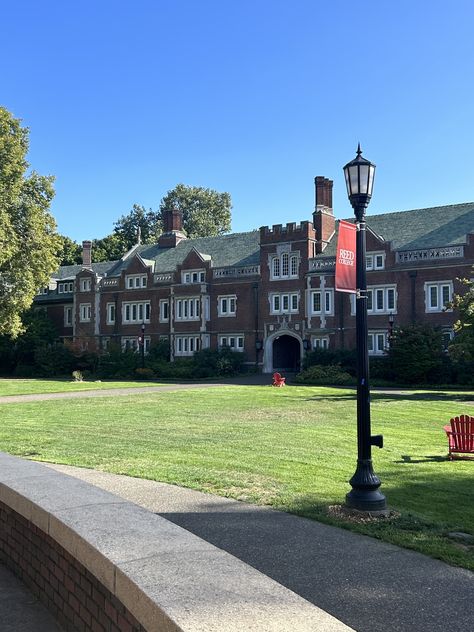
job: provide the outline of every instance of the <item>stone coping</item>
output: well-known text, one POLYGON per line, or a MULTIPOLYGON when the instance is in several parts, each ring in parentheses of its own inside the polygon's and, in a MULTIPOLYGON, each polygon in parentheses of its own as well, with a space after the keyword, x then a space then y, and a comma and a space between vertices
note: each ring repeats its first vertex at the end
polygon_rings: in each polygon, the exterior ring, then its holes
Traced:
POLYGON ((0 500, 51 537, 101 582, 149 632, 227 632, 244 631, 269 632, 349 632, 351 628, 243 562, 171 522, 136 505, 80 480, 52 470, 39 463, 0 453, 0 500))

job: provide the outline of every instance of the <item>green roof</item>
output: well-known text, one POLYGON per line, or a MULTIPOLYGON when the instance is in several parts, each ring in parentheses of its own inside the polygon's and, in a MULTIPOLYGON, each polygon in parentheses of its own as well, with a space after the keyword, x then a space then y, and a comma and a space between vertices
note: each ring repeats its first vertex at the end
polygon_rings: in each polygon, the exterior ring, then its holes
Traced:
MULTIPOLYGON (((461 204, 419 209, 366 216, 367 225, 374 233, 385 241, 390 242, 393 250, 412 250, 460 245, 467 243, 467 235, 474 232, 474 202, 461 204)), ((335 256, 337 237, 337 231, 320 257, 335 256)), ((354 222, 354 218, 350 218, 346 221, 354 222)))
MULTIPOLYGON (((73 279, 85 267, 81 264, 75 264, 77 265, 61 266, 58 271, 52 274, 52 278, 58 280, 73 279)), ((100 276, 104 276, 108 271, 114 267, 117 262, 108 262, 92 263, 92 271, 100 276)))

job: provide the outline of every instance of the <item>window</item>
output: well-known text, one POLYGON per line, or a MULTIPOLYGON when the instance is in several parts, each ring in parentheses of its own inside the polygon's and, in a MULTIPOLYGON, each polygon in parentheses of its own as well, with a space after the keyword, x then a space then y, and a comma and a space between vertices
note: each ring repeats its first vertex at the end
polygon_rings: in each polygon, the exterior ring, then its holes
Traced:
POLYGON ((176 305, 175 320, 181 320, 186 321, 195 320, 199 320, 200 316, 200 298, 188 298, 184 299, 176 299, 176 305))
POLYGON ((385 253, 368 253, 366 256, 366 270, 368 271, 377 270, 381 270, 385 269, 385 253))
POLYGON ((45 288, 40 288, 37 293, 37 295, 47 295, 49 292, 49 287, 43 287, 45 288))
POLYGON ((167 300, 160 300, 160 304, 159 302, 160 308, 160 314, 159 318, 160 322, 168 322, 169 320, 169 301, 167 300))
POLYGON ((383 355, 388 347, 388 331, 369 331, 368 336, 368 349, 369 355, 383 355))
POLYGON ((182 284, 201 283, 205 283, 205 270, 192 270, 188 271, 182 272, 182 284))
POLYGON ((89 278, 84 278, 80 280, 80 291, 83 292, 89 292, 91 289, 91 279, 89 278))
POLYGON ((446 311, 446 305, 453 299, 453 285, 452 281, 443 281, 445 282, 431 283, 425 283, 425 298, 426 312, 439 312, 446 311))
POLYGON ((240 352, 244 352, 244 336, 241 334, 228 334, 223 336, 219 336, 218 342, 219 348, 228 348, 233 351, 240 352))
POLYGON ((194 354, 194 352, 199 351, 201 347, 200 338, 199 336, 192 335, 190 336, 176 336, 175 341, 175 356, 190 356, 194 354))
MULTIPOLYGON (((367 288, 367 310, 369 314, 383 314, 396 313, 397 309, 396 304, 396 285, 390 286, 382 286, 374 287, 374 286, 367 288)), ((356 302, 355 294, 352 294, 350 298, 351 302, 351 314, 354 315, 356 310, 355 306, 356 302)))
POLYGON ((115 324, 116 316, 116 307, 115 303, 107 303, 106 310, 106 324, 110 325, 111 324, 115 324))
POLYGON ((450 343, 453 339, 454 337, 454 333, 453 329, 445 328, 447 329, 443 329, 442 333, 442 337, 443 351, 447 351, 450 343))
POLYGON ((128 302, 122 304, 122 323, 125 324, 137 323, 150 322, 151 309, 150 302, 128 302))
POLYGON ((59 294, 64 293, 72 293, 73 291, 74 282, 71 281, 69 282, 58 283, 58 292, 59 294))
POLYGON ((126 275, 125 280, 125 287, 128 289, 138 289, 147 287, 147 274, 136 274, 134 275, 126 275))
POLYGON ((218 316, 221 317, 236 316, 236 303, 237 299, 235 295, 231 295, 227 296, 218 296, 218 316))
POLYGON ((72 325, 72 308, 71 306, 67 306, 65 307, 64 308, 64 326, 69 327, 73 326, 72 325))
POLYGON ((333 315, 333 298, 334 290, 331 289, 322 291, 320 290, 311 292, 311 314, 320 314, 333 315), (324 312, 323 309, 323 305, 324 307, 324 312))
POLYGON ((290 278, 298 278, 299 260, 299 254, 289 252, 285 252, 279 255, 271 257, 270 262, 271 280, 290 278))
POLYGON ((299 309, 299 293, 292 293, 290 294, 286 293, 284 294, 270 294, 270 313, 273 314, 298 313, 299 309))
POLYGON ((83 303, 79 305, 79 308, 80 322, 89 322, 91 319, 91 305, 90 303, 84 304, 83 303))
POLYGON ((329 338, 327 337, 316 337, 312 339, 313 345, 313 349, 328 349, 329 345, 329 338))

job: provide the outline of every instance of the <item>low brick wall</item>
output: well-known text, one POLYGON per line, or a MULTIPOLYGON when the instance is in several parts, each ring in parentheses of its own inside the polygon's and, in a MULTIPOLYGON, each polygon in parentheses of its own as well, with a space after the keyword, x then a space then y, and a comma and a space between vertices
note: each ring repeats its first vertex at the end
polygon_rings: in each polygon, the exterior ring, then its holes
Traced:
POLYGON ((49 608, 66 630, 102 632, 227 632, 350 632, 350 628, 289 590, 230 555, 161 517, 105 491, 39 464, 0 453, 0 557, 49 608))
POLYGON ((147 632, 121 602, 79 562, 49 536, 29 521, 0 501, 0 559, 7 566, 26 584, 33 594, 39 598, 65 630, 103 632, 147 632))

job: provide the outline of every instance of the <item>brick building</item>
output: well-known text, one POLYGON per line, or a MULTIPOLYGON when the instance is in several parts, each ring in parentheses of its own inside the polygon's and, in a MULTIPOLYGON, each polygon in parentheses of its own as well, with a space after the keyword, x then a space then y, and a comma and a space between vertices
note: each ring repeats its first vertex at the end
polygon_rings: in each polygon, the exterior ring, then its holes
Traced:
MULTIPOLYGON (((311 348, 353 348, 355 344, 355 308, 352 296, 334 291, 334 279, 337 227, 332 208, 332 181, 318 176, 315 180, 316 201, 312 220, 260 228, 256 231, 209 238, 185 239, 180 212, 172 210, 165 218, 165 229, 156 245, 136 245, 118 261, 91 264, 91 242, 83 242, 83 265, 62 267, 35 299, 36 305, 45 307, 65 340, 72 340, 83 349, 105 349, 112 342, 137 350, 143 325, 145 350, 156 340, 169 340, 172 358, 192 355, 197 349, 227 347, 245 353, 246 361, 268 372, 278 369, 298 370, 304 353, 311 348)), ((455 205, 367 216, 367 262, 369 354, 382 355, 386 349, 392 320, 396 326, 413 322, 424 322, 442 327, 447 338, 452 337, 456 315, 443 307, 461 287, 456 278, 471 277, 474 260, 474 203, 455 205)))

